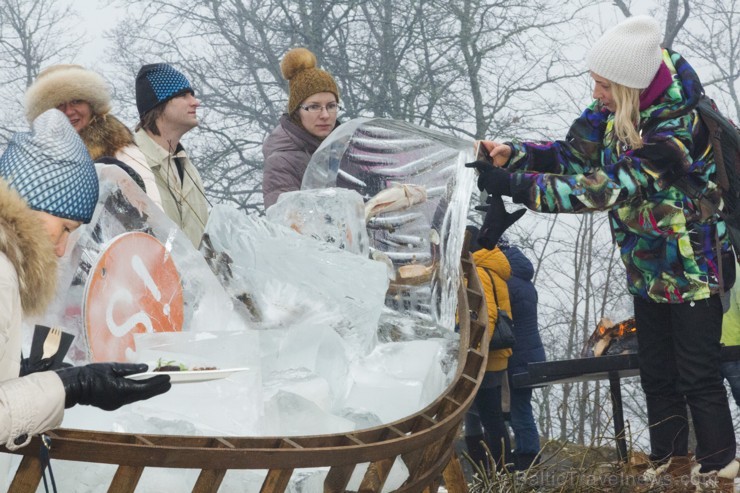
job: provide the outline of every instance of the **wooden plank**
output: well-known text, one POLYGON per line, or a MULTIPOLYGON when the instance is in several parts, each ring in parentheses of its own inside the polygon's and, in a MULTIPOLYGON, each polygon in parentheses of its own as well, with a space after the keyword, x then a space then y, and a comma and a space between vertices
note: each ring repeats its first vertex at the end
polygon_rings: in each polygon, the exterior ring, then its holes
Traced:
POLYGON ((347 465, 343 466, 335 466, 331 467, 324 482, 324 486, 323 493, 342 493, 346 491, 347 486, 356 467, 356 465, 347 465))
POLYGON ((451 430, 445 435, 441 437, 436 441, 424 448, 420 458, 414 470, 409 469, 409 481, 420 480, 436 464, 440 457, 445 455, 444 451, 453 449, 453 442, 459 434, 461 423, 456 428, 451 430))
POLYGON ((40 459, 36 456, 25 456, 20 463, 13 480, 8 491, 23 493, 35 493, 41 481, 42 473, 42 465, 40 459))
POLYGON ((387 479, 396 457, 392 457, 379 461, 374 462, 369 465, 358 490, 358 493, 376 493, 381 491, 387 479))
POLYGON ((205 469, 201 471, 192 491, 194 493, 216 493, 218 490, 226 474, 227 470, 205 469))
POLYGON ((413 470, 409 469, 409 481, 413 482, 416 481, 425 474, 436 461, 440 455, 440 451, 447 445, 441 441, 437 441, 425 447, 417 460, 417 463, 413 470))
POLYGON ((396 490, 396 493, 417 493, 435 482, 442 473, 447 464, 451 458, 452 448, 448 447, 442 451, 442 453, 433 466, 429 468, 426 472, 415 481, 408 479, 401 487, 396 490))
POLYGON ((269 470, 264 482, 260 491, 262 493, 283 493, 288 486, 289 482, 294 470, 292 469, 284 469, 280 470, 276 469, 269 470))
POLYGON ((409 472, 409 477, 416 477, 421 474, 417 474, 418 468, 422 461, 423 457, 423 449, 417 449, 402 455, 401 457, 409 472))
POLYGON ((468 487, 466 479, 465 480, 463 469, 457 454, 453 451, 451 459, 443 471, 443 477, 448 493, 468 493, 468 487))
POLYGON ((112 480, 108 490, 109 493, 134 493, 145 467, 139 467, 119 466, 112 480))

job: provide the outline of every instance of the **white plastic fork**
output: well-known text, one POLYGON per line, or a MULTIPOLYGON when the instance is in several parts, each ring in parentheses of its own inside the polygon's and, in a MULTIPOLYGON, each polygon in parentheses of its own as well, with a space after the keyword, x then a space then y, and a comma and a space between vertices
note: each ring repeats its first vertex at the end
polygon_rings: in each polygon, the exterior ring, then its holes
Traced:
POLYGON ((56 327, 52 327, 49 331, 44 341, 43 348, 43 352, 42 359, 50 358, 56 353, 59 347, 61 341, 62 331, 56 327))

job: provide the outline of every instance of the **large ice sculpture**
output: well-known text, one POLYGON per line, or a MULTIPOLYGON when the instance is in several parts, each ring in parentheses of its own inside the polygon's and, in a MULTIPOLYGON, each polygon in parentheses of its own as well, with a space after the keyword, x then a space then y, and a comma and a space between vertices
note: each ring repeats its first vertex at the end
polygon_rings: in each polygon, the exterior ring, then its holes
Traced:
MULTIPOLYGON (((176 228, 119 169, 102 170, 101 203, 91 224, 82 228, 65 259, 55 317, 43 317, 43 324, 60 324, 86 341, 80 303, 92 269, 99 265, 99 252, 116 239, 149 236, 144 242, 161 244, 163 264, 173 262, 181 281, 183 332, 137 333, 135 360, 151 362, 159 358, 172 359, 191 365, 249 368, 223 380, 175 385, 169 393, 110 412, 80 405, 66 412, 63 427, 119 432, 186 435, 305 435, 345 432, 377 426, 419 410, 440 394, 454 372, 457 334, 438 326, 427 328, 420 342, 414 320, 394 311, 397 326, 404 327, 402 343, 378 326, 388 286, 386 265, 224 206, 216 206, 212 211, 201 248, 207 261, 176 228)), ((113 473, 108 466, 62 461, 54 465, 61 491, 102 491, 113 473)), ((194 483, 193 471, 147 468, 138 487, 143 491, 184 490, 194 483)), ((261 482, 260 471, 229 471, 220 491, 255 491, 261 482)), ((399 486, 409 474, 398 461, 385 485, 388 490, 399 486)), ((303 475, 307 489, 298 484, 290 491, 308 491, 325 474, 316 469, 303 475)), ((136 271, 149 263, 143 257, 140 264, 131 264, 135 276, 126 283, 147 283, 136 271)), ((87 347, 79 346, 76 362, 86 361, 87 347)))
POLYGON ((126 173, 116 166, 99 166, 100 191, 98 204, 91 222, 78 228, 70 239, 66 254, 59 262, 60 273, 56 298, 39 321, 45 325, 57 325, 76 336, 67 356, 75 363, 116 359, 125 361, 133 348, 133 333, 166 330, 238 330, 246 327, 246 319, 238 317, 229 297, 200 254, 179 229, 146 195, 126 173), (97 339, 99 351, 97 357, 92 350, 97 339), (148 304, 147 314, 140 307, 148 304), (98 327, 91 327, 90 320, 94 320, 98 327))
POLYGON ((328 326, 335 330, 354 350, 354 354, 367 354, 375 345, 378 320, 383 306, 382 301, 388 285, 386 268, 384 264, 341 250, 331 245, 297 233, 291 229, 225 206, 217 205, 212 209, 201 249, 228 292, 244 305, 242 309, 249 312, 256 327, 280 327, 294 329, 303 325, 328 326))
POLYGON ((337 188, 308 191, 292 191, 281 194, 276 204, 267 209, 266 216, 271 222, 289 227, 302 234, 307 235, 351 252, 366 256, 370 252, 362 197, 355 191, 337 188))
POLYGON ((344 123, 331 134, 313 155, 303 179, 302 190, 331 187, 341 187, 356 190, 367 202, 383 191, 393 189, 391 200, 401 204, 408 198, 409 206, 378 214, 368 219, 371 256, 391 261, 396 274, 386 298, 386 304, 395 311, 413 316, 418 324, 453 328, 456 306, 456 292, 459 281, 459 261, 474 175, 473 171, 464 167, 464 163, 474 160, 472 141, 460 139, 411 124, 394 120, 361 118, 344 123))

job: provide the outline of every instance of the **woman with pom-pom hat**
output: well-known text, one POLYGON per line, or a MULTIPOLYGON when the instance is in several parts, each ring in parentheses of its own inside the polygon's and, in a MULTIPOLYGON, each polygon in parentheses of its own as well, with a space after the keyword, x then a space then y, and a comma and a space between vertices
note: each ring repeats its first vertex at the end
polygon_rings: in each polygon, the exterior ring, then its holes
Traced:
POLYGON ((329 73, 318 68, 315 55, 306 48, 294 48, 287 52, 281 64, 282 76, 289 81, 289 94, 287 113, 283 114, 278 125, 263 142, 263 153, 265 160, 263 174, 263 193, 265 209, 276 203, 280 194, 289 191, 299 190, 310 158, 322 142, 336 127, 339 98, 339 92, 335 81, 329 73))

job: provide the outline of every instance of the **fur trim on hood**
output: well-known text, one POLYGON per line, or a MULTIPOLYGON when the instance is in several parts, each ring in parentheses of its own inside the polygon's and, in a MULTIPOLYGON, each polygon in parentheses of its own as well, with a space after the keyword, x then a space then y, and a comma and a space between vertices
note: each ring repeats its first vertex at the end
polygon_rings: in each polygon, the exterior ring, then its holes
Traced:
POLYGON ((16 270, 19 282, 21 302, 24 314, 31 315, 43 312, 55 294, 57 278, 57 260, 50 240, 43 225, 34 215, 32 211, 16 191, 11 189, 4 180, 0 179, 0 252, 4 253, 16 270))
POLYGON ((27 90, 25 96, 25 111, 27 120, 31 123, 40 114, 49 109, 58 107, 60 104, 74 100, 83 100, 90 103, 94 115, 105 115, 111 110, 110 103, 110 91, 108 85, 100 75, 79 65, 62 64, 52 66, 41 72, 34 83, 27 90))
POLYGON ((80 131, 80 136, 85 144, 93 160, 97 160, 101 157, 106 156, 115 157, 120 150, 130 145, 135 145, 132 133, 121 121, 111 115, 97 115, 93 117, 88 125, 80 131))

